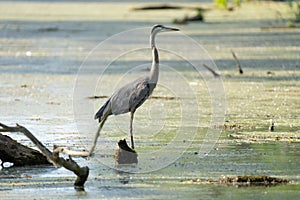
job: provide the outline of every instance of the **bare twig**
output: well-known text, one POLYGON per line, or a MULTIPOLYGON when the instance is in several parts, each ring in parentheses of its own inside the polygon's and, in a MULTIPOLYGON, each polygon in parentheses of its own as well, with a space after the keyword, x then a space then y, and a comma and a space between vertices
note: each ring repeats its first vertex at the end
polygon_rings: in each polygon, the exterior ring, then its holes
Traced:
POLYGON ((74 161, 73 161, 70 156, 69 159, 66 159, 59 157, 59 153, 62 152, 62 148, 56 147, 54 147, 53 153, 46 147, 28 130, 24 127, 18 124, 14 127, 11 127, 4 124, 0 123, 0 132, 21 132, 33 142, 47 158, 48 160, 56 166, 62 166, 67 169, 71 171, 78 176, 74 184, 75 188, 83 188, 84 184, 86 181, 88 177, 89 173, 89 169, 86 165, 86 167, 81 167, 74 161))
POLYGON ((240 74, 243 74, 243 69, 242 71, 241 65, 236 55, 233 51, 232 49, 231 52, 237 64, 238 69, 240 74))
POLYGON ((215 77, 219 77, 220 75, 212 69, 206 65, 204 63, 203 65, 204 67, 211 72, 214 76, 215 77))

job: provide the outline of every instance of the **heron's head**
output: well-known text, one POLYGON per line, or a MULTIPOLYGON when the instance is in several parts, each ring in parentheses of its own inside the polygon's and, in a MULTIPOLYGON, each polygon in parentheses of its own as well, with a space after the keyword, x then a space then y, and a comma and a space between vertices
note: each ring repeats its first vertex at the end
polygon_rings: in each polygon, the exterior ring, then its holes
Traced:
POLYGON ((168 27, 161 25, 154 25, 151 31, 151 34, 156 34, 160 32, 164 32, 175 31, 179 31, 179 29, 170 27, 168 27))

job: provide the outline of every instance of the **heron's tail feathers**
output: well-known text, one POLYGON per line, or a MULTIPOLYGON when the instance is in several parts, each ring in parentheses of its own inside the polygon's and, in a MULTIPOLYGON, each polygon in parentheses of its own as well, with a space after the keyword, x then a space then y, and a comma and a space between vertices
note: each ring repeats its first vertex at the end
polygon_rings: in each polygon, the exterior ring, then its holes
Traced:
POLYGON ((100 122, 105 119, 110 115, 111 115, 110 102, 110 98, 98 111, 95 115, 94 119, 98 119, 99 121, 100 122))

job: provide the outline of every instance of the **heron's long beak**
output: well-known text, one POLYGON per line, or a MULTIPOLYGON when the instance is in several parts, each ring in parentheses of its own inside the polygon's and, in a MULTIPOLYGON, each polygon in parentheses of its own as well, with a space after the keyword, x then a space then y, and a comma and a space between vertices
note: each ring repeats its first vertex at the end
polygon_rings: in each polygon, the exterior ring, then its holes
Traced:
POLYGON ((179 31, 181 29, 169 27, 165 27, 166 31, 179 31))

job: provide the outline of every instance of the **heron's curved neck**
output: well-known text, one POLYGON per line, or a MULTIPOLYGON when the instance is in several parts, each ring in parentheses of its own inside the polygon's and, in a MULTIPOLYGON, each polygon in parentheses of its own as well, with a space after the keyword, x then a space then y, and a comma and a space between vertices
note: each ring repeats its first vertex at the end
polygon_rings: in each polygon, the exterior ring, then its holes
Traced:
POLYGON ((150 36, 150 45, 151 49, 156 48, 155 42, 155 38, 157 33, 156 32, 152 32, 150 36))
POLYGON ((150 35, 150 44, 152 51, 152 64, 150 72, 150 83, 154 84, 154 88, 158 80, 159 72, 159 60, 158 51, 155 44, 155 40, 156 32, 155 32, 150 35))
POLYGON ((155 86, 158 80, 159 72, 159 61, 158 52, 156 48, 154 48, 156 47, 152 48, 152 55, 153 57, 152 64, 150 72, 150 83, 154 84, 155 86))

